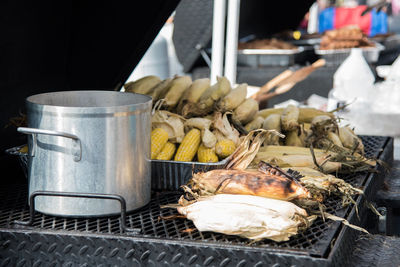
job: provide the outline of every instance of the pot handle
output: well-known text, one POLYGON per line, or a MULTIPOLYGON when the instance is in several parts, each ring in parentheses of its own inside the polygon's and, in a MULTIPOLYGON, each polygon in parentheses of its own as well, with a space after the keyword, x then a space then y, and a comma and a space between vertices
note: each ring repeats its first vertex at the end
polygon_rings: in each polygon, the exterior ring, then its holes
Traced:
POLYGON ((35 156, 35 152, 37 144, 37 134, 42 134, 47 135, 58 136, 72 139, 73 143, 72 141, 73 146, 72 153, 76 162, 80 161, 82 157, 82 148, 80 139, 75 135, 68 133, 50 130, 39 129, 35 128, 19 127, 18 126, 17 131, 26 134, 31 134, 33 143, 32 148, 30 152, 30 156, 33 157, 35 156))

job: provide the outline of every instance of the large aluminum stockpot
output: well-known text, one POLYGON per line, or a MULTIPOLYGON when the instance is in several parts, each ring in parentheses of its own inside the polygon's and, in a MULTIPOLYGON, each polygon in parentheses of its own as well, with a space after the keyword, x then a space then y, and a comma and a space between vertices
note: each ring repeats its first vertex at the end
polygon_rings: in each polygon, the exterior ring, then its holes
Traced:
MULTIPOLYGON (((150 97, 138 94, 110 91, 62 91, 35 95, 28 97, 26 101, 27 106, 28 128, 18 128, 19 132, 29 134, 29 161, 28 165, 29 195, 39 191, 47 191, 119 195, 125 199, 127 212, 146 205, 150 201, 151 185, 150 139, 151 125, 151 109, 152 101, 150 97)), ((35 199, 35 209, 46 214, 64 216, 99 216, 115 214, 121 212, 121 205, 118 201, 107 199, 100 199, 78 198, 38 195, 35 199)))

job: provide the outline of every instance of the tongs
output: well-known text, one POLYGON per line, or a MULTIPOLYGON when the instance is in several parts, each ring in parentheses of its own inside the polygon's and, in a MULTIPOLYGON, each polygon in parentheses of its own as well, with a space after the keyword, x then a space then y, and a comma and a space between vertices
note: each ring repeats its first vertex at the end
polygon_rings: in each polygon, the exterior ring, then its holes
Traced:
POLYGON ((365 10, 361 13, 361 16, 363 16, 370 12, 375 8, 378 11, 376 12, 380 12, 382 9, 390 4, 390 2, 385 1, 387 0, 382 0, 377 3, 370 6, 367 6, 365 10))
POLYGON ((302 68, 295 71, 289 69, 284 71, 272 79, 262 86, 258 92, 250 96, 252 98, 256 100, 260 103, 261 102, 269 99, 273 97, 287 92, 295 86, 295 84, 303 80, 307 77, 314 71, 319 68, 325 65, 326 61, 323 59, 319 59, 310 65, 302 68))

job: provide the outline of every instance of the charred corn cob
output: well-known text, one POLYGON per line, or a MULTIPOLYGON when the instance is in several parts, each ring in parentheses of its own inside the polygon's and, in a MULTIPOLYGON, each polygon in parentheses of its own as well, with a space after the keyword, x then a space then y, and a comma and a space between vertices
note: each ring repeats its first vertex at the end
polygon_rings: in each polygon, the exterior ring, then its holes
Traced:
POLYGON ((192 80, 190 76, 178 76, 173 79, 167 93, 164 98, 165 102, 164 101, 164 106, 168 107, 168 109, 173 109, 178 103, 184 92, 188 89, 192 82, 192 80))
POLYGON ((151 133, 151 159, 155 159, 160 152, 168 141, 168 132, 165 130, 161 128, 155 128, 151 133))
POLYGON ((215 153, 214 149, 205 147, 203 144, 201 144, 197 152, 197 158, 199 162, 207 163, 212 162, 218 162, 218 157, 215 153))
POLYGON ((235 143, 231 140, 227 139, 223 139, 223 140, 218 141, 215 146, 215 150, 217 155, 221 158, 225 158, 229 156, 235 151, 236 147, 235 143))
POLYGON ((310 197, 309 193, 304 187, 294 180, 277 171, 272 169, 263 162, 261 162, 258 171, 240 170, 229 170, 221 169, 213 170, 203 173, 195 173, 189 183, 193 192, 197 192, 199 195, 222 194, 252 195, 284 200, 290 200, 298 198, 306 198, 310 197))
POLYGON ((195 128, 193 128, 186 134, 178 148, 178 149, 174 158, 175 161, 192 161, 199 147, 201 140, 201 131, 195 128))
POLYGON ((236 108, 244 101, 245 101, 247 94, 247 85, 248 84, 244 83, 238 86, 219 101, 218 106, 221 112, 232 111, 236 108))
POLYGON ((167 142, 164 146, 161 151, 156 157, 157 160, 170 160, 172 159, 176 149, 175 144, 171 143, 172 142, 167 142))
POLYGON ((299 108, 293 105, 288 105, 283 111, 281 117, 281 124, 282 130, 287 131, 289 131, 297 129, 299 125, 298 121, 299 115, 299 108))
POLYGON ((156 86, 157 84, 161 82, 160 78, 154 75, 150 75, 128 83, 124 85, 125 92, 129 92, 141 94, 146 94, 150 92, 152 88, 156 86))
POLYGON ((243 125, 244 125, 251 121, 256 115, 259 109, 259 106, 257 101, 251 98, 249 98, 244 101, 234 110, 233 115, 233 119, 239 122, 243 125))

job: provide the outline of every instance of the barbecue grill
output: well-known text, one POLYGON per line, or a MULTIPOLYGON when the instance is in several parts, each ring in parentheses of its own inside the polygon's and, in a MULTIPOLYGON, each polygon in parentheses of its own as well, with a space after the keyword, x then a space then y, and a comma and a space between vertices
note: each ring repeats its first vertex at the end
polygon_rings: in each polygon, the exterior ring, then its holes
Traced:
MULTIPOLYGON (((177 212, 172 209, 161 209, 159 205, 175 203, 183 192, 162 190, 153 184, 152 198, 149 204, 137 210, 127 213, 121 207, 121 216, 113 216, 90 218, 65 218, 46 215, 30 210, 28 199, 28 185, 14 156, 4 154, 0 159, 2 178, 0 182, 0 266, 98 266, 104 265, 129 266, 135 265, 156 266, 162 265, 185 266, 293 266, 327 266, 344 265, 350 261, 352 247, 358 232, 338 222, 318 219, 305 231, 284 242, 275 242, 267 240, 252 243, 243 238, 208 232, 199 233, 190 220, 170 218, 177 212), (33 222, 29 225, 17 225, 16 221, 33 222)), ((11 26, 3 33, 2 51, 6 51, 1 71, 8 74, 8 79, 2 79, 0 86, 4 93, 1 104, 3 108, 0 117, 2 125, 7 124, 10 117, 16 116, 26 97, 38 93, 67 90, 113 90, 121 87, 179 1, 116 1, 105 4, 95 1, 89 2, 69 1, 61 9, 43 2, 33 3, 29 0, 17 7, 11 3, 2 9, 8 15, 4 16, 2 25, 11 26), (139 11, 145 16, 136 16, 139 11)), ((331 197, 326 202, 327 212, 347 219, 351 223, 363 226, 369 212, 364 206, 365 199, 372 199, 382 183, 386 171, 381 164, 373 174, 365 172, 341 177, 354 186, 363 186, 366 195, 356 197, 359 214, 354 205, 342 207, 340 198, 331 197)), ((365 136, 363 140, 367 156, 378 158, 390 165, 393 157, 393 138, 365 136)), ((22 144, 26 140, 17 135, 14 128, 1 129, 1 150, 22 144)), ((279 17, 279 11, 285 15, 286 9, 275 8, 279 5, 286 6, 286 2, 273 2, 274 10, 269 11, 279 17)), ((154 177, 166 188, 175 187, 164 177, 154 177)))
MULTIPOLYGON (((134 264, 157 265, 164 264, 171 265, 228 266, 263 266, 267 265, 284 266, 294 265, 299 266, 333 266, 345 264, 350 258, 353 244, 358 232, 335 221, 318 219, 305 231, 284 242, 277 242, 266 240, 251 243, 247 239, 211 232, 198 232, 190 220, 182 219, 174 219, 170 216, 178 214, 172 209, 161 209, 160 205, 176 203, 182 192, 176 191, 160 191, 154 190, 151 201, 147 206, 124 215, 127 227, 138 230, 133 232, 125 232, 119 216, 95 218, 62 218, 38 213, 30 214, 27 198, 27 184, 13 184, 0 187, 0 243, 3 249, 0 258, 2 264, 19 265, 23 263, 36 266, 41 263, 51 263, 99 265, 105 262, 123 267, 134 264), (15 224, 16 220, 28 221, 34 215, 32 226, 23 226, 15 224)), ((345 180, 355 186, 364 188, 365 196, 359 196, 356 200, 359 211, 357 215, 355 206, 342 207, 340 198, 330 196, 325 203, 328 212, 347 219, 352 224, 362 224, 366 217, 367 211, 364 206, 365 199, 371 199, 382 183, 385 173, 384 166, 379 166, 377 172, 369 173, 365 172, 342 176, 345 180)), ((386 137, 365 136, 361 138, 365 145, 366 156, 378 158, 391 165, 393 154, 393 139, 386 137)))

